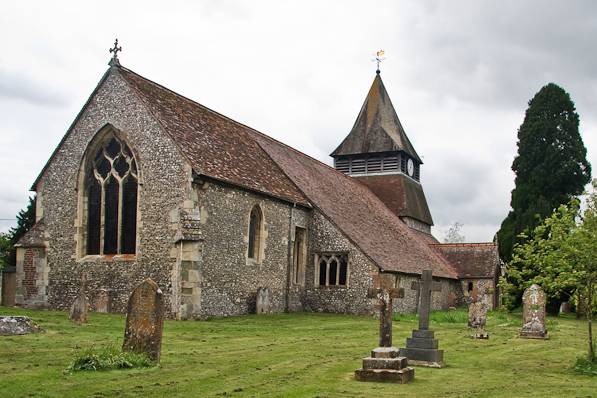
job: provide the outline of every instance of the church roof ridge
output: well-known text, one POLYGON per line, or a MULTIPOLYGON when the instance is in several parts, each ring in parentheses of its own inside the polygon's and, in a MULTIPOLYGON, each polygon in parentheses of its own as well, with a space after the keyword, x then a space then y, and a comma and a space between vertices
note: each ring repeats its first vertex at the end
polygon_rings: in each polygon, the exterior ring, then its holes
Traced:
POLYGON ((457 273, 441 254, 437 253, 417 236, 396 216, 365 186, 324 163, 261 132, 234 120, 146 78, 121 65, 112 65, 100 81, 61 142, 61 146, 96 93, 111 73, 117 73, 137 95, 151 114, 177 145, 183 155, 198 174, 289 202, 319 209, 322 215, 342 232, 374 264, 384 271, 420 274, 423 268, 432 268, 436 276, 453 279, 457 277, 457 273))
MULTIPOLYGON (((192 139, 174 134, 174 140, 185 140, 186 147, 195 145, 202 139, 201 135, 209 134, 218 129, 209 138, 216 141, 212 148, 219 144, 228 145, 220 140, 235 134, 238 128, 245 137, 237 143, 243 148, 236 148, 235 156, 243 156, 250 151, 255 153, 263 152, 276 170, 299 191, 301 200, 316 208, 369 258, 379 267, 385 270, 415 274, 420 274, 422 264, 428 264, 439 277, 456 278, 456 273, 447 261, 423 242, 366 187, 328 165, 268 135, 234 120, 121 66, 124 77, 129 80, 140 79, 171 95, 173 100, 181 101, 193 107, 188 112, 209 112, 213 119, 207 118, 200 134, 194 134, 192 139), (343 199, 350 211, 339 212, 327 205, 328 198, 321 196, 321 190, 343 192, 343 199), (365 233, 359 228, 355 229, 352 221, 346 218, 348 213, 357 214, 364 219, 363 227, 367 229, 370 223, 371 231, 365 233), (377 254, 378 242, 372 240, 376 234, 372 232, 380 228, 379 222, 387 235, 383 239, 386 246, 377 254), (259 150, 252 150, 251 142, 258 146, 259 150), (371 223, 370 218, 378 219, 379 223, 371 223), (396 262, 396 258, 401 258, 400 264, 396 262)), ((165 124, 174 124, 180 130, 180 121, 176 112, 168 115, 173 120, 167 120, 165 124)), ((145 87, 141 95, 162 95, 145 87)), ((172 108, 185 107, 183 103, 170 104, 172 108)), ((159 102, 168 100, 161 97, 151 99, 159 102)), ((254 167, 258 167, 259 163, 250 163, 254 167)), ((237 184, 237 178, 230 181, 237 184)), ((343 200, 337 199, 333 204, 343 200)), ((142 83, 133 81, 132 84, 142 83)), ((206 118, 206 114, 199 117, 206 118)))
POLYGON ((350 132, 336 149, 332 152, 331 156, 335 156, 394 151, 404 151, 419 162, 423 163, 421 159, 415 150, 402 125, 381 77, 380 73, 376 70, 376 74, 353 126, 350 132))

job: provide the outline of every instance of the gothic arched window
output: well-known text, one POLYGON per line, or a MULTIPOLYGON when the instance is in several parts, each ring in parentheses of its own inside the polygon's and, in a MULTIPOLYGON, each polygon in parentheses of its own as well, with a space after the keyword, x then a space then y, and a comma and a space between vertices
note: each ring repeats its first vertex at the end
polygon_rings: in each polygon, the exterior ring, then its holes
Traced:
POLYGON ((138 175, 136 162, 129 147, 121 140, 112 134, 91 154, 92 159, 86 172, 85 185, 85 194, 87 199, 86 222, 86 254, 90 255, 135 254, 136 250, 137 205, 138 189, 138 175))
POLYGON ((261 245, 262 214, 260 209, 258 205, 253 207, 253 208, 250 214, 249 222, 248 245, 248 258, 255 260, 259 260, 261 245))

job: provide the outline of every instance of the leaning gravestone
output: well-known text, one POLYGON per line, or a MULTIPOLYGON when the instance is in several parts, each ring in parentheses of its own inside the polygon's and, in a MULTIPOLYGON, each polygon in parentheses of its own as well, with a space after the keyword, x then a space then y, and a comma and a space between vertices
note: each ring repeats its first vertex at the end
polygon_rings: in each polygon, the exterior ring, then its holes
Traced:
POLYGON ((271 297, 270 289, 266 287, 261 287, 257 289, 256 306, 256 314, 268 314, 272 312, 271 297))
POLYGON ((81 277, 81 283, 79 292, 77 296, 71 306, 69 319, 79 324, 87 322, 87 318, 88 302, 85 292, 86 288, 86 275, 83 273, 81 277))
POLYGON ((0 316, 0 336, 26 335, 25 334, 42 332, 43 330, 28 317, 26 316, 0 316))
POLYGON ((128 351, 146 354, 153 361, 158 362, 160 357, 164 315, 163 293, 152 279, 148 278, 136 287, 129 298, 127 309, 126 326, 123 347, 123 351, 128 351))
POLYGON ((355 380, 362 381, 392 382, 402 384, 410 382, 414 379, 414 368, 408 367, 407 358, 399 356, 399 350, 392 346, 392 330, 393 298, 404 298, 404 289, 395 287, 396 281, 396 277, 391 274, 380 274, 376 279, 375 284, 379 287, 369 289, 368 294, 368 298, 375 298, 379 301, 377 307, 380 313, 379 342, 379 346, 371 351, 371 356, 363 359, 363 366, 355 371, 355 380))
POLYGON ((548 339, 547 331, 545 326, 546 310, 546 295, 538 285, 534 284, 526 289, 523 295, 523 325, 520 333, 520 337, 527 338, 544 339, 548 339))
POLYGON ((488 339, 489 335, 484 331, 486 323, 488 307, 485 295, 485 286, 481 285, 480 287, 476 286, 471 294, 468 312, 468 326, 476 331, 472 337, 478 339, 488 339))
POLYGON ((440 368, 444 367, 443 356, 443 350, 438 350, 438 340, 434 338, 434 332, 429 329, 429 317, 431 305, 431 293, 434 291, 441 291, 441 284, 432 280, 432 270, 423 270, 420 283, 417 281, 412 283, 411 289, 418 291, 420 300, 419 309, 419 330, 412 330, 412 337, 407 339, 406 348, 400 348, 400 356, 407 357, 410 364, 420 366, 440 368))

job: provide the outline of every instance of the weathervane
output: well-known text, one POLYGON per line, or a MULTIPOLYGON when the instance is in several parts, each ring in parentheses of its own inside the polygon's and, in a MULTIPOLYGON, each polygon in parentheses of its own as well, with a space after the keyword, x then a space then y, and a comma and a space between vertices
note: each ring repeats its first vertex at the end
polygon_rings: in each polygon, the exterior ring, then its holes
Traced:
POLYGON ((380 50, 376 52, 376 56, 374 60, 377 64, 377 68, 376 73, 379 74, 380 72, 380 63, 384 61, 387 58, 383 57, 386 51, 382 50, 380 50))
POLYGON ((119 47, 118 44, 118 39, 116 38, 115 40, 114 47, 109 49, 109 52, 114 54, 110 61, 109 65, 120 65, 118 58, 117 53, 122 51, 122 47, 119 47))

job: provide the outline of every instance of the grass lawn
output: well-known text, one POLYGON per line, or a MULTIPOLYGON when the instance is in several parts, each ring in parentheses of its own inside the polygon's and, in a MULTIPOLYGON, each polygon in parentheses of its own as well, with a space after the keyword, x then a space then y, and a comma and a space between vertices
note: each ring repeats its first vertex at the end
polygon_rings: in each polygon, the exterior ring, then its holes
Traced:
MULTIPOLYGON (((361 360, 377 343, 378 321, 369 317, 308 313, 233 317, 206 321, 165 321, 161 366, 145 369, 63 373, 77 349, 123 343, 124 315, 92 313, 88 325, 78 326, 68 321, 68 313, 55 311, 34 311, 0 307, 1 315, 28 315, 47 331, 41 334, 0 338, 0 397, 163 397, 182 396, 189 397, 244 396, 267 397, 495 397, 597 397, 597 377, 577 375, 571 369, 576 357, 586 353, 586 323, 569 317, 549 318, 550 341, 519 339, 517 335, 521 318, 494 312, 488 320, 489 341, 470 340, 463 311, 433 313, 431 327, 435 330, 447 364, 445 369, 416 368, 414 382, 407 385, 364 383, 353 380, 353 373, 361 364, 361 360)), ((418 324, 413 316, 398 316, 394 324, 394 346, 404 346, 406 338, 418 324)))

